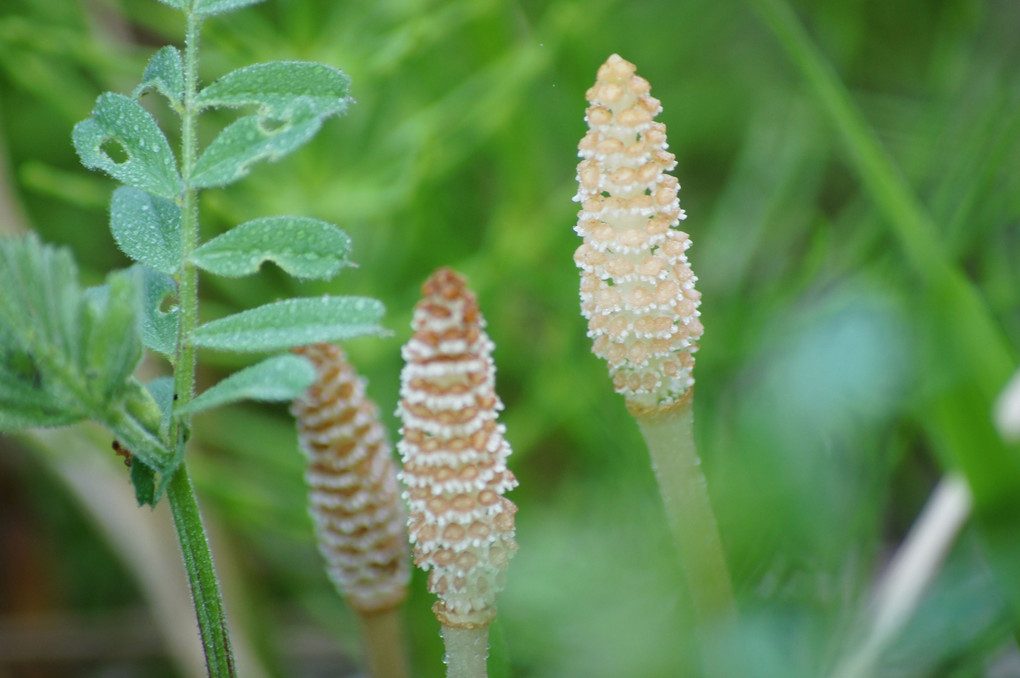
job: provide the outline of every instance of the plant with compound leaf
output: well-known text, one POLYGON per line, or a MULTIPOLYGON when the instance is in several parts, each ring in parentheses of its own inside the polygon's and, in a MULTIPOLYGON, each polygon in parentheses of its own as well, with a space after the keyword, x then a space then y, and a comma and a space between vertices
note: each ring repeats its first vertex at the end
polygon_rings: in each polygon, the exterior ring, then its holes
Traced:
POLYGON ((172 512, 194 600, 209 676, 236 675, 220 592, 185 459, 193 414, 238 400, 290 401, 315 381, 316 371, 306 358, 285 352, 293 347, 380 332, 381 303, 369 298, 331 296, 282 300, 198 325, 198 269, 220 276, 239 277, 255 273, 266 260, 300 278, 329 279, 348 264, 349 238, 333 225, 309 217, 279 216, 248 221, 205 243, 199 243, 198 193, 201 189, 226 186, 244 177, 255 162, 279 159, 309 141, 328 118, 342 114, 350 103, 347 76, 336 68, 316 63, 286 61, 255 64, 232 72, 201 88, 198 77, 200 27, 207 18, 252 4, 260 0, 160 0, 184 13, 187 24, 184 51, 168 45, 155 53, 131 96, 107 92, 98 97, 91 116, 74 127, 73 142, 84 166, 103 171, 122 183, 110 200, 110 226, 116 243, 136 264, 110 274, 104 285, 82 289, 71 254, 30 237, 0 241, 0 410, 0 432, 94 420, 106 427, 132 458, 131 478, 139 504, 154 505, 166 495, 172 512), (233 374, 196 397, 195 390, 196 353, 199 348, 275 355, 233 374), (180 121, 179 154, 139 100, 151 90, 164 97, 180 121), (216 108, 249 109, 200 150, 196 122, 204 111, 216 108), (133 375, 146 348, 167 358, 174 375, 143 384, 133 375))

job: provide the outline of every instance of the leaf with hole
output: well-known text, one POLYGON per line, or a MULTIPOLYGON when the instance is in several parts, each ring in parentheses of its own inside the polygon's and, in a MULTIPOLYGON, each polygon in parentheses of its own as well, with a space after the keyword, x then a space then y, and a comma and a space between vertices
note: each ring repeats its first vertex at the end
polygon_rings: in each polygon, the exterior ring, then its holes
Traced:
POLYGON ((169 296, 175 296, 177 289, 176 284, 170 276, 141 265, 135 266, 141 276, 143 293, 141 321, 141 338, 144 346, 171 359, 175 356, 179 323, 179 310, 175 303, 168 311, 163 311, 164 300, 169 296))
POLYGON ((111 230, 116 243, 128 257, 163 273, 174 274, 180 266, 182 255, 181 230, 181 210, 175 202, 154 196, 139 189, 125 186, 116 188, 111 201, 110 214, 111 230))
POLYGON ((310 140, 321 129, 322 119, 318 117, 311 117, 298 122, 283 122, 271 128, 265 127, 259 116, 247 116, 239 119, 223 130, 204 151, 196 163, 191 181, 194 188, 205 188, 228 185, 247 175, 252 164, 261 160, 275 161, 292 152, 310 140))
POLYGON ((170 101, 177 109, 183 104, 184 88, 183 63, 180 52, 174 46, 165 46, 156 52, 150 59, 143 74, 142 82, 133 91, 132 96, 137 99, 151 89, 155 89, 170 101))
POLYGON ((190 338, 193 344, 200 347, 241 352, 271 352, 311 343, 337 341, 365 335, 379 335, 387 332, 378 324, 385 310, 380 301, 366 297, 324 297, 289 299, 265 305, 210 322, 195 329, 190 338))
POLYGON ((98 98, 91 117, 77 124, 73 130, 72 139, 83 165, 91 169, 100 169, 122 182, 163 198, 173 199, 180 194, 182 186, 176 167, 176 161, 165 136, 149 113, 134 99, 114 93, 104 93, 98 98), (111 158, 109 152, 114 152, 111 143, 126 157, 120 161, 111 158))
POLYGON ((350 102, 348 76, 338 69, 319 63, 296 61, 278 61, 251 65, 234 71, 220 78, 201 91, 197 97, 197 104, 204 107, 239 107, 256 104, 260 117, 278 120, 293 120, 311 117, 324 117, 344 113, 350 102))
POLYGON ((244 400, 273 401, 289 401, 301 396, 314 381, 316 376, 315 369, 307 359, 294 355, 278 355, 253 365, 231 375, 195 398, 186 406, 177 411, 177 414, 189 414, 244 400))
POLYGON ((209 16, 228 12, 261 2, 264 0, 194 0, 193 8, 196 15, 201 16, 209 16))
POLYGON ((347 258, 350 248, 350 238, 336 226, 323 221, 307 217, 279 216, 258 219, 244 223, 209 241, 197 249, 192 256, 192 261, 201 268, 217 275, 228 277, 239 277, 255 273, 265 261, 271 261, 288 273, 300 278, 327 279, 336 274, 342 267, 350 264, 347 258))

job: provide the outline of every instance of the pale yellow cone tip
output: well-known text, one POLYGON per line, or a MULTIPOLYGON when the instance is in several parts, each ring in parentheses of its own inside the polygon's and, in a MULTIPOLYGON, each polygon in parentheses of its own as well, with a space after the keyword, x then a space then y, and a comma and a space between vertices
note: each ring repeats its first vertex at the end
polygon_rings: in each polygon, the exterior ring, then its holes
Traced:
POLYGON ((653 120, 662 108, 659 101, 651 97, 648 82, 636 74, 634 65, 614 53, 599 69, 597 81, 586 95, 591 104, 586 113, 589 131, 579 144, 578 192, 574 199, 582 205, 575 230, 585 240, 573 257, 581 273, 581 311, 588 320, 588 334, 593 340, 593 353, 606 360, 615 389, 626 397, 629 405, 651 408, 666 406, 682 398, 693 385, 693 356, 703 332, 699 311, 700 297, 686 255, 691 239, 677 227, 685 215, 676 196, 680 187, 675 177, 666 173, 676 167, 675 157, 667 151, 666 126, 653 120))

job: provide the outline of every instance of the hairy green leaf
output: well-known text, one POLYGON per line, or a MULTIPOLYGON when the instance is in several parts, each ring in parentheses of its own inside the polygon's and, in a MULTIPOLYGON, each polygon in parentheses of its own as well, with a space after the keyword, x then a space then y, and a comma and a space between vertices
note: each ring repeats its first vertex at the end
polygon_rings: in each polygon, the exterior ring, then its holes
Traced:
POLYGON ((30 353, 14 349, 0 340, 0 431, 15 431, 25 428, 62 426, 79 420, 86 415, 72 405, 54 400, 41 382, 41 376, 30 353))
POLYGON ((252 164, 261 160, 275 161, 292 152, 310 140, 322 126, 322 118, 312 117, 295 123, 287 122, 268 130, 258 116, 247 116, 239 119, 224 129, 205 150, 197 161, 191 179, 192 187, 205 188, 227 185, 247 175, 252 164))
POLYGON ((162 436, 168 430, 173 407, 174 397, 174 378, 168 376, 154 379, 146 384, 145 386, 159 408, 161 413, 160 422, 160 432, 162 436))
POLYGON ((257 219, 244 223, 209 241, 197 249, 192 256, 192 261, 204 270, 226 277, 238 277, 255 273, 264 261, 272 261, 289 274, 302 278, 326 279, 332 277, 344 266, 349 264, 347 257, 351 244, 348 236, 336 226, 323 221, 306 217, 281 216, 257 219))
POLYGON ((193 8, 196 14, 200 16, 207 16, 225 13, 261 2, 264 0, 194 0, 193 8))
POLYGON ((182 256, 181 229, 181 211, 178 205, 172 201, 157 197, 136 188, 126 186, 115 189, 111 202, 110 215, 111 230, 116 243, 128 257, 163 273, 172 274, 178 270, 182 256))
POLYGON ((141 305, 141 286, 139 277, 129 272, 111 272, 105 285, 87 290, 84 296, 86 303, 82 318, 85 352, 82 367, 89 390, 103 402, 110 402, 119 394, 141 359, 142 351, 138 310, 141 305))
POLYGON ((184 89, 183 63, 180 52, 174 46, 165 46, 159 50, 150 58, 143 75, 143 80, 135 89, 132 95, 136 99, 151 89, 155 89, 169 100, 176 107, 183 105, 184 89))
POLYGON ((187 6, 188 0, 159 0, 159 2, 174 8, 184 10, 187 6))
POLYGON ((176 284, 170 276, 137 264, 134 268, 141 274, 143 293, 141 323, 141 338, 144 346, 171 358, 175 355, 179 322, 179 311, 176 305, 166 312, 160 310, 165 298, 176 293, 176 284))
POLYGON ((79 319, 82 301, 76 265, 68 250, 42 246, 35 236, 0 241, 0 319, 0 327, 5 327, 4 338, 7 344, 32 356, 32 364, 40 371, 39 360, 57 361, 71 369, 78 365, 81 350, 79 319))
POLYGON ((200 326, 192 333, 190 340, 199 347, 246 352, 277 351, 304 344, 335 341, 359 336, 386 333, 379 323, 384 311, 381 301, 364 297, 338 297, 324 296, 315 298, 299 298, 280 301, 238 313, 200 326))
POLYGON ((166 138, 149 113, 134 99, 116 93, 104 93, 98 98, 91 117, 77 124, 71 137, 84 167, 103 170, 120 181, 163 198, 173 199, 180 194, 182 186, 176 166, 176 161, 166 138), (118 145, 125 158, 119 162, 111 158, 106 148, 110 143, 118 145))
POLYGON ((239 107, 257 104, 259 117, 283 120, 328 116, 343 113, 350 103, 348 76, 338 69, 319 63, 295 61, 278 61, 256 64, 236 70, 218 79, 198 94, 197 104, 208 107, 239 107))
POLYGON ((242 400, 277 401, 289 401, 301 396, 308 387, 314 382, 316 375, 315 369, 307 359, 294 355, 285 354, 272 357, 233 374, 198 396, 186 406, 178 410, 178 414, 190 414, 242 400))
POLYGON ((88 417, 105 425, 150 467, 163 475, 172 470, 173 456, 158 439, 159 411, 149 395, 131 375, 141 357, 138 322, 142 280, 133 271, 110 273, 105 285, 83 292, 78 283, 77 268, 68 251, 42 245, 34 235, 22 238, 0 240, 0 428, 7 431, 26 426, 65 425, 88 417))

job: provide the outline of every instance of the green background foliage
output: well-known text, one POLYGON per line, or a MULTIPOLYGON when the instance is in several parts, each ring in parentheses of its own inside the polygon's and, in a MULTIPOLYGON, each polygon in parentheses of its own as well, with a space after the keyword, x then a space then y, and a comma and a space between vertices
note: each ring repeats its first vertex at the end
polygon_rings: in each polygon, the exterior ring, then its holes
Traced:
MULTIPOLYGON (((735 676, 820 676, 851 638, 870 583, 945 469, 961 466, 980 484, 979 509, 1000 519, 964 534, 913 625, 881 659, 880 676, 974 676, 1020 664, 1013 643, 1020 561, 1004 547, 1020 526, 1015 504, 992 501, 1012 488, 1020 461, 989 430, 990 398, 1004 382, 1020 345, 1020 45, 1020 7, 1007 1, 797 2, 790 5, 834 71, 835 81, 782 30, 782 5, 771 2, 498 0, 339 2, 332 0, 273 0, 205 23, 201 77, 204 85, 244 64, 283 58, 323 62, 350 74, 355 105, 284 162, 255 165, 244 182, 202 193, 203 240, 257 216, 301 214, 336 224, 351 237, 353 268, 332 282, 295 281, 269 264, 246 278, 201 277, 203 322, 290 296, 361 295, 382 299, 391 336, 346 343, 395 440, 400 351, 421 280, 440 265, 466 273, 489 323, 518 489, 518 542, 494 637, 494 676, 690 676, 697 661, 685 589, 638 432, 590 349, 577 299, 574 173, 586 92, 600 63, 613 51, 635 63, 662 104, 687 219, 706 332, 697 364, 696 433, 746 621, 724 641, 735 676)), ((70 142, 71 127, 90 113, 101 90, 130 93, 155 50, 183 35, 179 12, 145 0, 7 0, 0 5, 0 227, 5 235, 29 228, 75 252, 85 285, 102 283, 108 269, 128 266, 107 226, 112 179, 81 169, 70 142)), ((190 465, 225 561, 229 609, 270 676, 312 676, 351 670, 357 654, 355 617, 331 591, 312 541, 292 420, 280 405, 245 404, 199 415, 190 465)), ((30 437, 0 438, 0 624, 43 610, 60 619, 96 618, 144 605, 145 576, 82 513, 62 466, 110 442, 82 429, 80 446, 30 437)), ((123 665, 136 675, 175 675, 158 644, 138 658, 113 641, 103 657, 64 663, 0 658, 0 675, 33 666, 44 675, 94 675, 97 667, 123 665)), ((438 630, 421 574, 416 572, 407 615, 417 676, 442 675, 438 630)), ((260 358, 202 351, 201 389, 260 358)), ((177 146, 174 115, 151 93, 141 99, 177 146)), ((203 144, 237 116, 221 110, 203 119, 203 144)), ((127 473, 107 450, 108 470, 127 484, 127 473)), ((142 366, 150 378, 166 368, 156 359, 142 366)))

